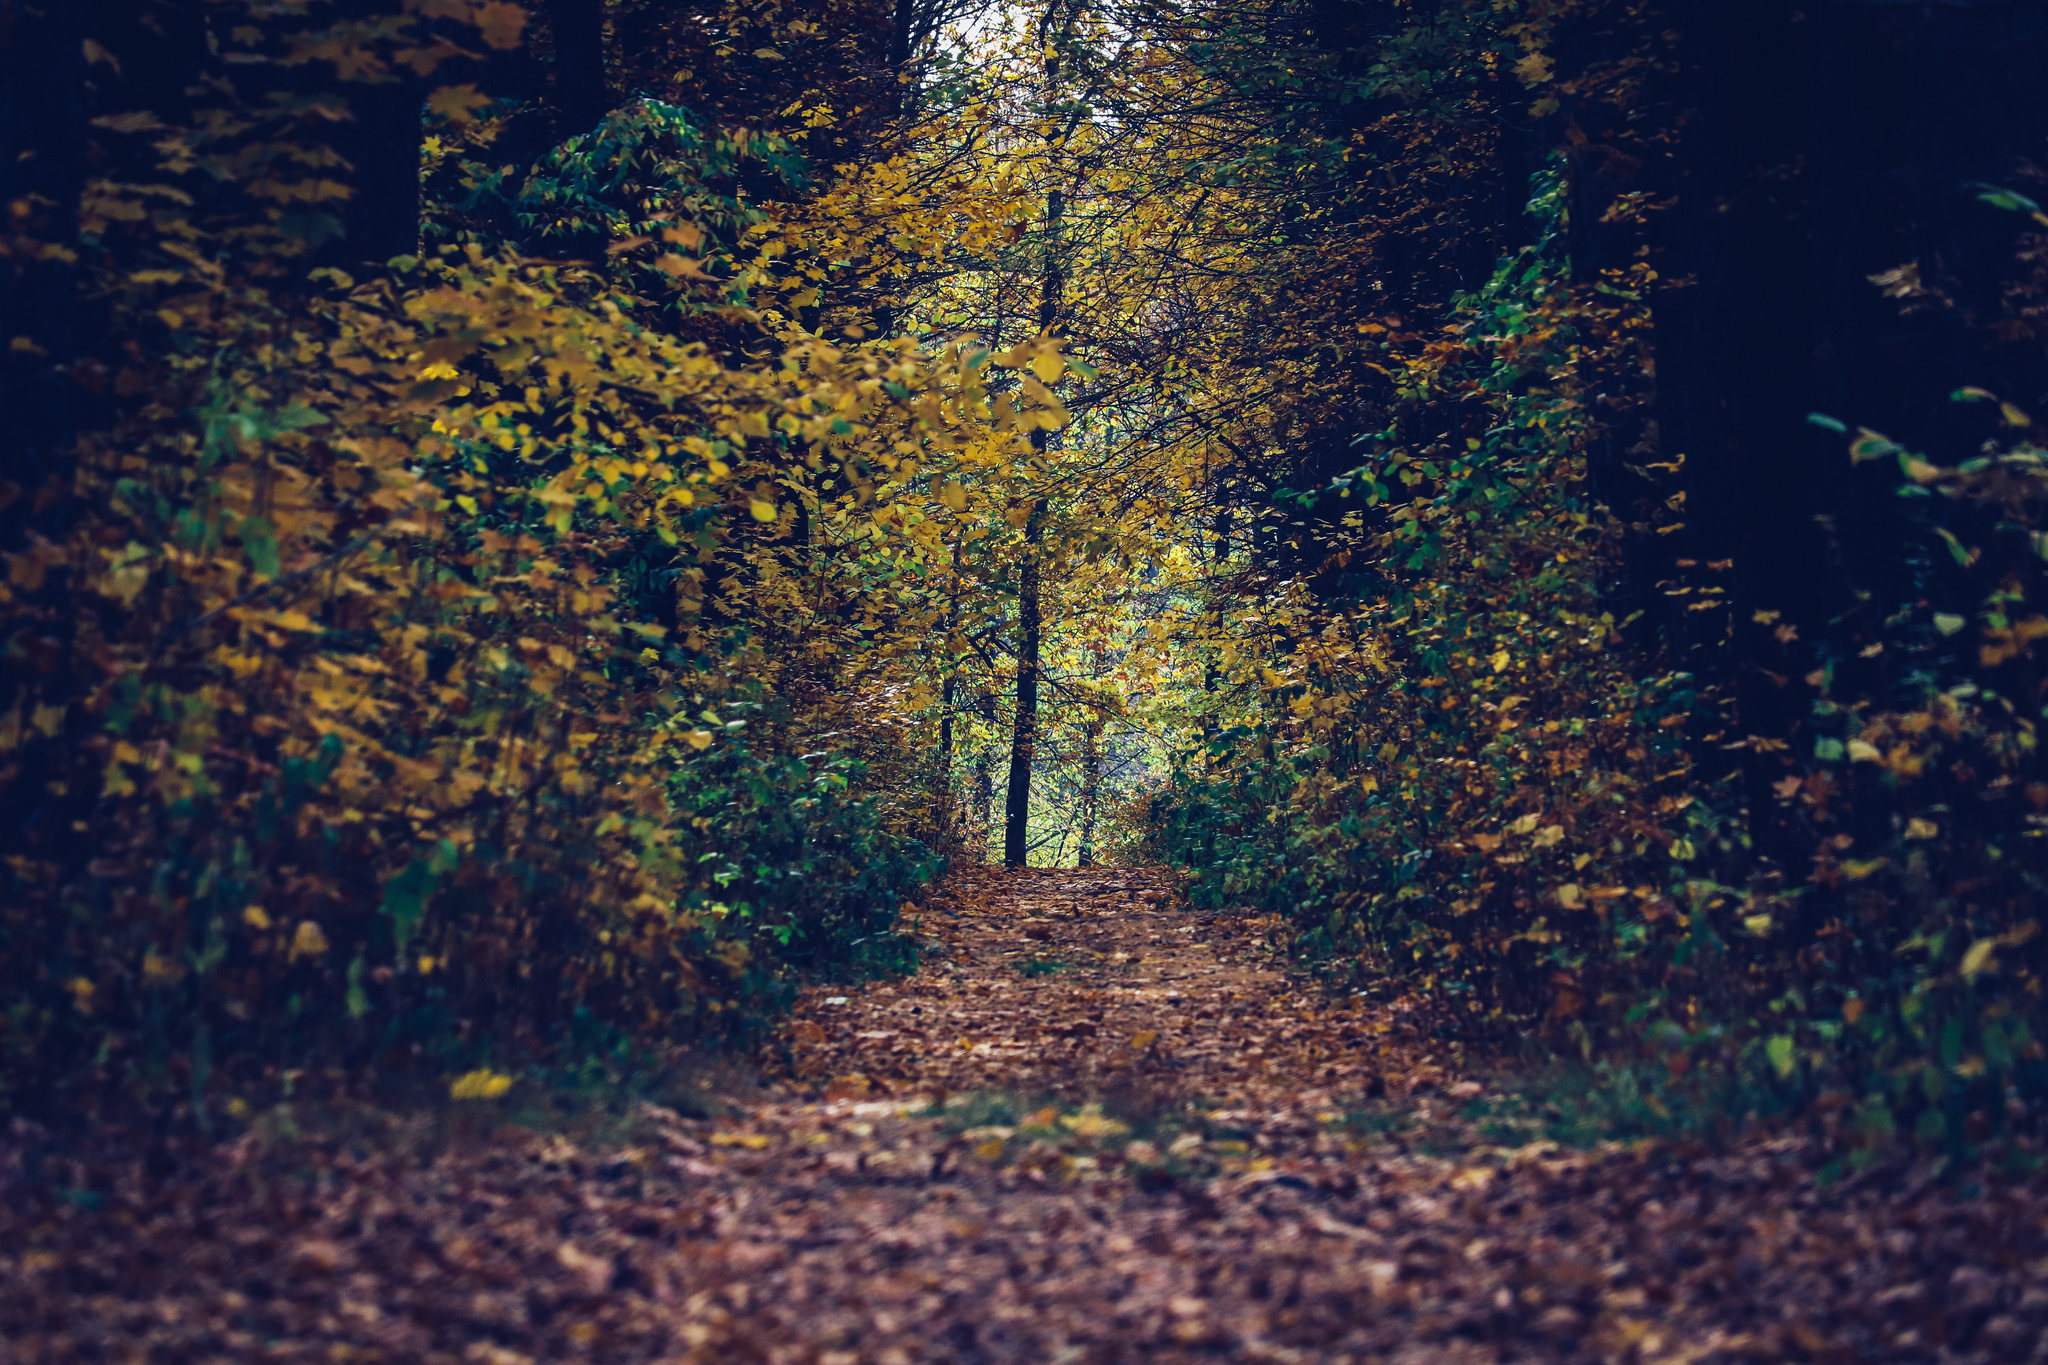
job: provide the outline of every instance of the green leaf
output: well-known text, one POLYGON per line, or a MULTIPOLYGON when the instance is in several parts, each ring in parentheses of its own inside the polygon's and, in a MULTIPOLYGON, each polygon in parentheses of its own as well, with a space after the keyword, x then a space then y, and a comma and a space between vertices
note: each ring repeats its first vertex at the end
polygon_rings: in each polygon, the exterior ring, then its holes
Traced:
POLYGON ((1980 185, 1982 192, 1977 196, 1980 202, 2005 210, 2032 214, 2041 212, 2040 205, 2033 200, 2012 190, 1996 186, 1980 185))
POLYGON ((395 951, 400 963, 404 961, 408 942, 423 915, 439 879, 428 859, 414 857, 405 868, 385 884, 382 905, 383 912, 392 918, 395 951))
POLYGON ((1942 527, 1936 527, 1935 531, 1947 545, 1954 561, 1961 567, 1970 567, 1977 559, 1977 552, 1963 545, 1953 533, 1942 527))
POLYGON ((271 523, 265 518, 252 516, 241 521, 240 532, 245 552, 253 569, 264 578, 277 579, 281 570, 279 549, 271 523))
POLYGON ((1904 449, 1881 434, 1865 428, 1860 430, 1850 447, 1852 463, 1860 464, 1866 461, 1904 454, 1904 449))
POLYGON ((1780 1078, 1789 1078, 1795 1069, 1794 1040, 1790 1034, 1778 1034, 1767 1040, 1765 1049, 1767 1058, 1780 1078))
POLYGON ((365 958, 359 953, 352 962, 347 972, 346 1008, 351 1019, 360 1019, 369 1012, 369 1002, 363 983, 366 972, 365 958))

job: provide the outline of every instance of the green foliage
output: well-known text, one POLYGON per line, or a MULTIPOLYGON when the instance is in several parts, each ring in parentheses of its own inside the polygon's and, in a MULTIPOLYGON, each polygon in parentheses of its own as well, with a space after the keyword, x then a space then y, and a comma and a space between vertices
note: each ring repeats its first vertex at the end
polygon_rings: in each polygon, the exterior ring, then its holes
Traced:
MULTIPOLYGON (((943 871, 944 862, 923 844, 886 828, 876 801, 860 794, 865 765, 852 756, 822 752, 804 756, 756 751, 743 742, 726 742, 670 779, 670 803, 688 830, 679 851, 697 870, 696 885, 682 905, 699 919, 706 955, 733 954, 737 944, 760 963, 746 996, 779 987, 783 966, 855 978, 911 971, 916 964, 915 940, 895 929, 899 904, 943 871)), ((759 1014, 759 1007, 743 1001, 741 1008, 759 1014)))
MULTIPOLYGON (((332 80, 336 99, 454 51, 398 49, 423 18, 305 31, 301 9, 215 0, 205 18, 250 20, 232 42, 310 52, 310 73, 240 52, 182 107, 102 118, 75 249, 29 242, 24 259, 62 259, 108 320, 103 405, 49 487, 0 492, 64 514, 15 545, 0 592, 10 670, 0 702, 0 806, 10 813, 0 917, 0 1103, 45 1113, 117 1100, 204 1115, 219 1086, 333 1066, 394 1079, 594 1058, 747 1034, 784 1005, 802 973, 904 971, 916 955, 893 925, 902 903, 939 871, 892 709, 829 693, 794 704, 776 684, 804 671, 772 583, 778 478, 809 467, 894 468, 942 397, 962 418, 985 407, 986 350, 942 361, 957 389, 904 346, 836 347, 730 304, 773 273, 733 252, 772 215, 705 181, 768 173, 793 194, 806 184, 785 143, 706 129, 675 107, 640 100, 509 180, 451 149, 474 89, 435 93, 441 132, 428 140, 430 250, 350 273, 307 261, 329 238, 276 204, 345 205, 334 152, 274 88, 332 80), (531 232, 591 251, 593 263, 525 257, 497 229, 523 203, 531 232)), ((458 5, 497 47, 517 39, 513 7, 458 5)), ((805 229, 784 223, 767 261, 799 258, 805 229)), ((822 557, 867 582, 863 543, 822 557)), ((862 589, 805 608, 862 615, 862 589)))
MULTIPOLYGON (((1597 1059, 1593 1092, 1561 1121, 1615 1133, 1723 1132, 1753 1118, 1805 1118, 1839 1132, 1861 1162, 1906 1143, 1959 1155, 2005 1120, 2008 1101, 2048 1094, 2041 1041, 2039 905, 2048 797, 2036 741, 2034 643, 2044 637, 2038 519, 2048 501, 2031 417, 2004 404, 2008 442, 1948 469, 1867 431, 1852 434, 1851 461, 1895 464, 1908 502, 1932 509, 1900 548, 1916 578, 1915 600, 1843 618, 1827 638, 1806 641, 1760 614, 1781 653, 1766 665, 1812 699, 1786 736, 1731 733, 1728 702, 1667 664, 1602 603, 1626 535, 1586 482, 1586 448, 1602 429, 1590 396, 1647 384, 1640 352, 1648 299, 1620 275, 1574 284, 1554 231, 1451 310, 1455 339, 1409 365, 1393 420, 1365 444, 1372 455, 1336 492, 1392 509, 1379 542, 1385 586, 1359 603, 1325 606, 1326 629, 1294 627, 1253 712, 1185 755, 1151 808, 1148 849, 1194 871, 1196 904, 1247 906, 1286 918, 1294 946, 1333 980, 1354 984, 1393 974, 1439 997, 1450 1029, 1500 1037, 1535 1030, 1565 1054, 1597 1059), (1743 810, 1743 771, 1701 762, 1733 749, 1770 775, 1770 807, 1743 810), (1416 411, 1456 402, 1467 419, 1425 449, 1406 438, 1416 411)), ((1710 571, 1670 585, 1708 610, 1720 595, 1710 571)), ((1531 206, 1555 225, 1561 199, 1546 175, 1531 206)))

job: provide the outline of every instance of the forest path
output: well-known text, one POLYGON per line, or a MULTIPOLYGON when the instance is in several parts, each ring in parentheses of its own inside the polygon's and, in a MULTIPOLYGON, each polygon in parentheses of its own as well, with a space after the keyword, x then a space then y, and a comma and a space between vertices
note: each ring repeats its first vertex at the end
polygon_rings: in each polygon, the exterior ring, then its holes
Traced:
POLYGON ((224 1148, 173 1178, 80 1166, 72 1194, 0 1183, 0 1360, 566 1361, 853 1365, 1026 1363, 1648 1361, 2048 1359, 2048 1209, 2038 1181, 1956 1193, 1887 1176, 1818 1189, 1799 1143, 1754 1143, 1710 1156, 1661 1144, 1561 1151, 1511 1097, 1448 1069, 1449 1053, 1396 1004, 1333 1004, 1266 955, 1255 921, 1188 913, 1163 870, 956 875, 918 918, 935 949, 907 980, 807 991, 784 1036, 778 1075, 734 1079, 715 1117, 647 1106, 622 1140, 498 1130, 440 1147, 327 1139, 224 1148))

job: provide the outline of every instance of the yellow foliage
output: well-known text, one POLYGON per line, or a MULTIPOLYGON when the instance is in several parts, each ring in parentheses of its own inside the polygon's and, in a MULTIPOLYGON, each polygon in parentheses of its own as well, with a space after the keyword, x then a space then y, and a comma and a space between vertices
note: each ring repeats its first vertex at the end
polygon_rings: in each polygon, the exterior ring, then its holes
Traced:
POLYGON ((480 1069, 471 1071, 456 1078, 450 1083, 449 1094, 452 1099, 462 1101, 498 1099, 507 1093, 514 1080, 508 1075, 480 1069))

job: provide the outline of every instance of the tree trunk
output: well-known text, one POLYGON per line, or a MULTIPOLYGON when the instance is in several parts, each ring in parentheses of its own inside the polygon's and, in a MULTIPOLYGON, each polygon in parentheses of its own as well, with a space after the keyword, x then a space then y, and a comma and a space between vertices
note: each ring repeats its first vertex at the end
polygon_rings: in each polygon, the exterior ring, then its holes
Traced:
POLYGON ((957 676, 949 671, 942 685, 939 749, 940 753, 937 783, 937 795, 942 802, 950 801, 950 778, 954 747, 953 710, 957 686, 957 676))
POLYGON ((1100 711, 1096 711, 1089 717, 1084 730, 1082 758, 1081 825, 1077 863, 1082 868, 1094 866, 1104 767, 1102 747, 1104 725, 1100 711))
POLYGON ((401 79, 389 84, 351 86, 346 94, 354 117, 339 135, 352 166, 351 193, 342 210, 345 231, 342 246, 348 261, 381 264, 396 256, 416 256, 420 247, 420 163, 424 137, 422 82, 401 73, 401 79))
MULTIPOLYGON (((955 743, 954 732, 954 712, 958 689, 958 660, 948 658, 941 694, 940 753, 935 796, 943 809, 950 813, 953 807, 951 780, 955 743)), ((959 545, 956 538, 951 550, 953 558, 954 587, 945 622, 944 643, 949 652, 958 629, 962 589, 959 574, 959 545)))
POLYGON ((549 0, 547 10, 554 52, 554 101, 563 120, 558 135, 564 139, 592 130, 612 108, 606 80, 604 44, 604 6, 602 0, 549 0))
POLYGON ((900 74, 908 70, 913 52, 918 26, 918 8, 916 0, 895 0, 890 49, 890 63, 892 70, 900 74))
MULTIPOLYGON (((351 271, 419 253, 421 224, 420 167, 424 138, 424 102, 428 81, 400 65, 389 66, 378 80, 340 78, 322 62, 295 67, 294 85, 306 94, 334 90, 346 100, 351 117, 330 126, 325 136, 336 153, 347 162, 348 197, 336 209, 342 228, 340 236, 323 244, 304 264, 330 264, 351 271)), ((392 18, 401 10, 397 0, 350 0, 337 8, 336 18, 370 27, 392 18)))
MULTIPOLYGON (((6 545, 16 546, 30 527, 55 535, 64 515, 61 500, 38 495, 66 484, 73 433, 71 362, 75 352, 75 268, 64 256, 14 255, 14 269, 0 272, 0 436, 4 475, 18 489, 0 510, 6 545)), ((5 92, 0 94, 0 203, 29 211, 0 229, 68 253, 76 247, 77 208, 85 167, 85 128, 80 66, 83 38, 77 5, 61 0, 54 4, 9 6, 4 51, 5 92)))
MULTIPOLYGON (((1040 543, 1043 537, 1046 503, 1035 499, 1025 526, 1019 610, 1019 646, 1017 656, 1017 696, 1006 799, 1005 865, 1023 867, 1028 857, 1028 827, 1032 770, 1038 731, 1038 697, 1042 622, 1040 543)), ((1041 335, 1055 335, 1062 315, 1064 278, 1059 256, 1059 232, 1064 210, 1064 194, 1056 182, 1047 191, 1045 240, 1043 245, 1039 323, 1041 335)), ((1053 47, 1045 66, 1048 89, 1055 87, 1059 76, 1058 49, 1053 47)), ((1042 429, 1034 429, 1030 438, 1035 453, 1041 454, 1048 446, 1048 434, 1042 429)), ((1061 138, 1048 134, 1048 150, 1057 149, 1061 138)))
MULTIPOLYGON (((994 811, 993 746, 985 743, 978 751, 975 764, 975 807, 984 840, 992 824, 994 811)), ((993 691, 984 691, 980 695, 977 708, 979 716, 992 732, 997 718, 996 695, 993 691)))
POLYGON ((1043 532, 1044 502, 1034 502, 1025 530, 1019 610, 1019 638, 1017 654, 1016 711, 1014 718, 1005 809, 1005 865, 1011 867, 1024 867, 1028 854, 1028 833, 1032 772, 1038 733, 1039 677, 1042 629, 1041 574, 1038 551, 1043 532))

